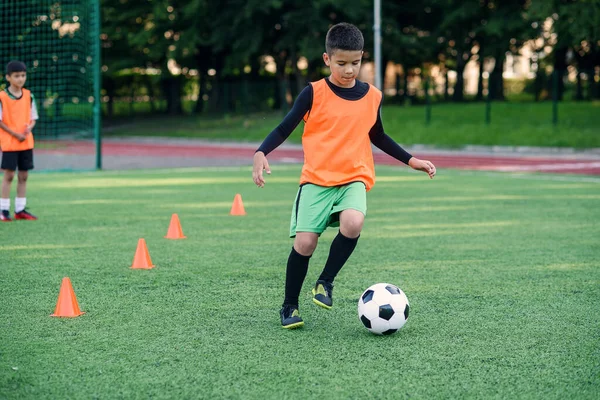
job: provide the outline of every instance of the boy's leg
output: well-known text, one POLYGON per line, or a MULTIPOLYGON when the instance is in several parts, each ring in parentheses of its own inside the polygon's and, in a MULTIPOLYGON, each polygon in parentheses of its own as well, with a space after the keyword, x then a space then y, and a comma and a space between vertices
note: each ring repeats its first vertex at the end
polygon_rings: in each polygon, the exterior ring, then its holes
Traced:
POLYGON ((28 170, 18 170, 17 196, 15 199, 15 219, 22 220, 37 220, 37 217, 26 210, 26 184, 28 176, 28 170))
POLYGON ((329 217, 329 212, 334 202, 333 191, 329 188, 325 188, 314 185, 308 184, 300 187, 298 191, 292 212, 290 231, 290 237, 294 237, 294 244, 289 256, 286 270, 285 291, 285 296, 281 312, 282 327, 291 328, 302 326, 303 322, 298 313, 299 296, 308 270, 309 261, 317 245, 319 236, 326 228, 329 217))
POLYGON ((333 281, 341 269, 345 264, 356 247, 364 222, 366 211, 366 191, 364 185, 360 183, 353 183, 342 189, 338 203, 334 208, 334 211, 339 212, 340 231, 333 241, 330 248, 329 255, 324 268, 313 290, 313 302, 322 307, 329 309, 332 305, 332 299, 333 281))
POLYGON ((282 326, 285 328, 296 328, 305 325, 299 314, 299 297, 308 269, 310 258, 316 247, 318 239, 318 235, 311 232, 297 232, 295 240, 291 252, 288 258, 285 282, 285 298, 280 313, 282 326))
MULTIPOLYGON (((10 191, 12 182, 14 178, 15 172, 14 170, 4 169, 1 192, 0 201, 0 220, 6 222, 12 221, 12 218, 10 216, 10 191)), ((5 159, 5 153, 3 153, 3 158, 2 163, 3 169, 6 164, 5 159)))
POLYGON ((33 150, 27 150, 19 153, 19 166, 17 188, 17 195, 15 199, 15 219, 32 220, 36 220, 37 218, 26 210, 26 188, 29 170, 33 168, 33 150))
POLYGON ((333 304, 332 296, 333 286, 333 281, 354 250, 358 241, 364 220, 364 216, 361 212, 352 209, 348 209, 340 212, 340 230, 338 234, 334 239, 330 247, 329 255, 324 268, 315 285, 313 291, 313 302, 323 308, 330 309, 333 304))
POLYGON ((1 199, 10 199, 10 191, 13 178, 14 180, 15 171, 17 170, 18 162, 18 152, 3 152, 0 167, 4 172, 3 181, 2 180, 1 199))
POLYGON ((338 234, 334 239, 331 245, 329 255, 323 271, 318 279, 331 284, 356 247, 364 221, 364 214, 358 210, 348 209, 340 212, 340 230, 338 234))
POLYGON ((14 178, 15 172, 14 170, 8 170, 4 170, 2 185, 1 194, 1 198, 4 199, 10 200, 10 195, 11 185, 14 178))
POLYGON ((294 241, 294 245, 288 258, 286 273, 285 290, 285 295, 284 304, 298 306, 299 295, 308 270, 309 261, 318 243, 318 234, 310 232, 298 232, 294 241))
POLYGON ((15 200, 15 213, 21 212, 25 209, 26 205, 26 185, 28 177, 28 171, 19 170, 17 177, 18 177, 17 184, 17 194, 15 200))

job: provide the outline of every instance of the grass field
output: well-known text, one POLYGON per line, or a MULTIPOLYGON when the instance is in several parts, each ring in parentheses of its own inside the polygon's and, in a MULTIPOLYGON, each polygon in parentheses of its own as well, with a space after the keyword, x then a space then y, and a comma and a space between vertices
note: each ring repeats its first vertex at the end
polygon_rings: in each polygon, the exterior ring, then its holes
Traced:
MULTIPOLYGON (((426 144, 448 147, 460 147, 466 145, 545 146, 557 147, 600 148, 600 102, 566 102, 559 103, 559 122, 556 127, 552 125, 552 102, 528 103, 513 102, 493 103, 490 126, 485 124, 485 103, 447 104, 433 105, 431 123, 425 124, 425 106, 404 107, 391 105, 383 107, 382 116, 385 131, 397 141, 405 145, 426 144)), ((259 142, 279 124, 282 118, 280 113, 203 117, 189 116, 173 118, 163 117, 145 117, 138 120, 129 120, 124 125, 106 130, 105 136, 169 136, 259 142)), ((293 142, 300 142, 303 123, 289 139, 293 142)))
POLYGON ((379 181, 369 196, 369 214, 358 247, 336 282, 333 310, 327 312, 311 304, 309 290, 324 263, 335 230, 326 231, 313 259, 299 303, 306 326, 293 332, 281 329, 278 315, 283 293, 284 268, 291 244, 287 236, 290 212, 297 185, 298 167, 275 167, 265 189, 253 188, 248 169, 206 169, 31 175, 28 200, 40 221, 0 224, 0 278, 2 294, 0 309, 0 398, 239 398, 258 399, 305 398, 483 398, 596 399, 600 397, 600 291, 600 183, 596 178, 476 173, 441 170, 433 181, 405 169, 379 167, 379 181), (357 300, 362 291, 375 282, 391 282, 403 288, 412 304, 408 324, 395 335, 381 338, 370 334, 357 319, 357 300), (84 315, 75 319, 51 319, 62 277, 70 277, 84 315), (139 237, 146 238, 155 269, 129 270, 139 237), (173 242, 163 239, 173 212, 179 213, 187 240, 173 242), (237 218, 227 215, 234 195, 240 192, 249 215, 237 218))

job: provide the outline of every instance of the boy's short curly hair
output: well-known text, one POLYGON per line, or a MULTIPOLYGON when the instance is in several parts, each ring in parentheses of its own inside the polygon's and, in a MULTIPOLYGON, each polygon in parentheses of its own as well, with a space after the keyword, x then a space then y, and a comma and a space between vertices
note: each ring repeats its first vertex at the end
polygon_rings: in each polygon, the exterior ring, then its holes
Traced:
POLYGON ((23 62, 19 61, 10 61, 6 66, 6 74, 9 75, 16 72, 26 72, 26 66, 23 62))
POLYGON ((327 33, 326 38, 326 50, 327 54, 332 55, 337 50, 358 51, 362 51, 364 47, 364 39, 361 31, 353 24, 342 22, 344 23, 339 23, 331 27, 327 33))

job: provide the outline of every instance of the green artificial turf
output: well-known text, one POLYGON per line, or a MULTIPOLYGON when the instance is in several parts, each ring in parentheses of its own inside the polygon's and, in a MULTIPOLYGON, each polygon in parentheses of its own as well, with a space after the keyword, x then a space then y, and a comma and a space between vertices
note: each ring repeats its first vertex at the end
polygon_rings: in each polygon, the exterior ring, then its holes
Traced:
POLYGON ((404 168, 378 167, 379 181, 368 197, 369 214, 358 247, 336 281, 333 310, 327 311, 312 305, 309 291, 324 264, 335 230, 326 231, 314 255, 299 305, 306 327, 291 332, 281 328, 278 313, 282 299, 285 265, 292 243, 287 237, 291 207, 297 188, 298 166, 275 166, 264 190, 253 186, 248 168, 86 173, 35 173, 30 177, 28 203, 40 220, 0 224, 0 398, 14 399, 101 398, 235 398, 254 399, 311 398, 334 399, 363 398, 482 398, 597 399, 600 395, 600 224, 600 181, 596 178, 548 175, 516 175, 440 170, 435 180, 404 168), (412 306, 406 327, 390 337, 371 335, 357 319, 357 300, 364 289, 377 282, 390 282, 404 289, 412 306), (74 319, 52 318, 61 280, 69 276, 84 315, 74 319), (156 269, 130 270, 138 238, 145 238, 156 269), (179 215, 187 239, 178 242, 164 239, 172 212, 179 215), (235 194, 241 193, 248 215, 241 218, 227 215, 235 194))

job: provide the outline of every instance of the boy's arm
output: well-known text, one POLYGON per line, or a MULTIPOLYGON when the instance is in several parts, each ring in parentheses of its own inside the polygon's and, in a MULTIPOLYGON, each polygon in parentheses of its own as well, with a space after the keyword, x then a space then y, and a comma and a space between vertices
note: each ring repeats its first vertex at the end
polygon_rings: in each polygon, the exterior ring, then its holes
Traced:
POLYGON ((0 121, 0 128, 1 128, 12 136, 16 138, 20 139, 20 137, 24 137, 24 135, 20 134, 13 130, 8 127, 4 122, 0 121))
POLYGON ((389 136, 385 134, 380 114, 381 108, 381 103, 380 105, 376 123, 371 129, 369 136, 372 143, 381 150, 392 157, 408 165, 411 158, 413 158, 411 154, 406 151, 389 136))
POLYGON ((36 120, 32 120, 29 125, 27 125, 26 129, 26 133, 31 133, 36 124, 36 120))
POLYGON ((34 128, 39 117, 35 100, 33 93, 31 93, 31 111, 30 122, 27 126, 26 129, 26 133, 30 133, 33 129, 34 128))
POLYGON ((369 134, 372 143, 381 150, 398 160, 408 165, 413 169, 427 172, 431 180, 435 176, 436 170, 434 165, 429 160, 421 160, 413 156, 405 150, 390 137, 385 133, 381 119, 380 113, 381 107, 380 103, 377 120, 375 124, 372 128, 369 134))
POLYGON ((305 115, 311 109, 313 93, 312 86, 309 85, 303 89, 294 103, 293 107, 283 120, 264 140, 257 150, 257 152, 263 152, 265 156, 271 152, 284 142, 291 134, 302 120, 305 115))
POLYGON ((0 128, 11 135, 12 136, 16 138, 21 142, 25 140, 25 135, 20 133, 16 132, 8 127, 2 120, 2 106, 0 101, 0 128))
POLYGON ((265 183, 263 176, 263 169, 270 175, 270 168, 265 156, 270 153, 284 142, 291 134, 303 119, 307 112, 309 112, 312 106, 313 90, 310 84, 301 91, 292 108, 281 123, 268 135, 256 151, 254 156, 253 165, 253 180, 256 185, 263 188, 265 183))

